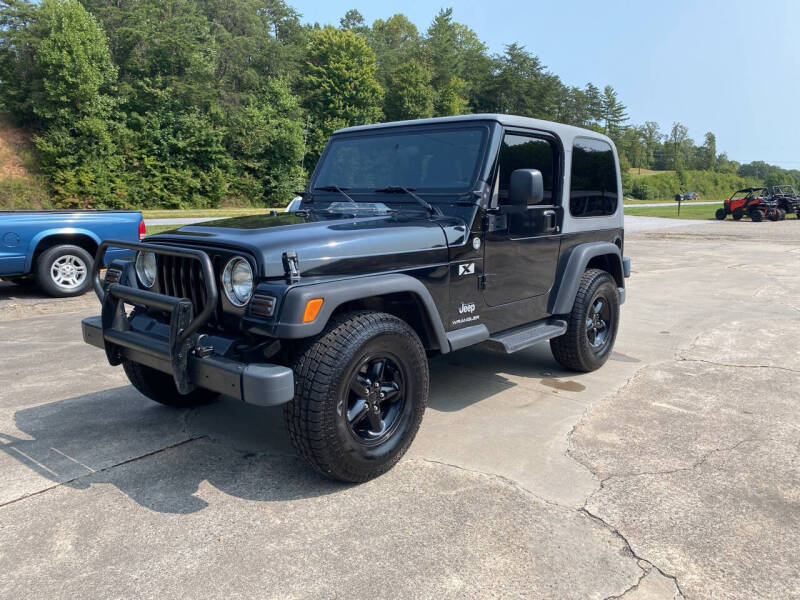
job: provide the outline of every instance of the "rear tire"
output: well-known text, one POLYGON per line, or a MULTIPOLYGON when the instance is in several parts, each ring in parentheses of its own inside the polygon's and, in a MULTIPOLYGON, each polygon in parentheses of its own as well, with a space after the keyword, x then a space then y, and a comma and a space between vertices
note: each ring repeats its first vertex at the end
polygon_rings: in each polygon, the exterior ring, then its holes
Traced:
POLYGON ((770 221, 775 222, 779 221, 780 219, 780 211, 776 209, 771 212, 770 212, 768 217, 770 221))
POLYGON ((735 221, 738 221, 742 219, 744 215, 744 212, 742 208, 738 208, 733 210, 732 216, 735 221))
POLYGON ((760 210, 754 209, 750 211, 749 215, 752 221, 755 222, 762 222, 765 216, 764 212, 760 210))
POLYGON ((81 295, 88 291, 92 284, 91 276, 93 263, 93 258, 85 249, 74 245, 57 245, 43 252, 38 259, 36 269, 36 280, 39 287, 47 294, 54 297, 69 297, 81 295))
POLYGON ((184 396, 178 391, 172 376, 147 366, 127 360, 123 360, 123 368, 132 385, 141 393, 150 399, 161 404, 177 408, 186 408, 208 404, 217 399, 218 393, 201 388, 197 388, 184 396))
POLYGON ((346 314, 332 319, 323 332, 301 351, 295 363, 295 398, 285 406, 284 415, 290 438, 297 452, 318 472, 328 477, 347 482, 363 482, 383 474, 398 462, 412 443, 422 420, 429 393, 428 364, 425 349, 414 330, 402 320, 390 314, 364 311, 346 314))
POLYGON ((580 372, 587 372, 596 370, 606 362, 611 354, 615 341, 619 320, 619 298, 616 281, 608 272, 597 269, 589 269, 583 274, 572 310, 567 319, 568 325, 566 334, 550 340, 550 345, 553 356, 560 364, 569 369, 580 372))
POLYGON ((726 218, 727 214, 725 210, 726 209, 721 208, 716 210, 715 216, 717 220, 723 220, 726 218))

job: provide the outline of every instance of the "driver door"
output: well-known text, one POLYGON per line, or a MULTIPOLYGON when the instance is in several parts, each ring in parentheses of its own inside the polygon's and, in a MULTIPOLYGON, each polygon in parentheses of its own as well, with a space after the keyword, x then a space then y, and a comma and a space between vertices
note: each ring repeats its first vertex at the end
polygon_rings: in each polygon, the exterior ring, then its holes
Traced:
POLYGON ((547 294, 553 283, 558 259, 560 240, 561 208, 557 203, 558 192, 555 188, 559 169, 558 148, 549 137, 506 131, 499 155, 493 207, 489 209, 484 248, 484 273, 485 277, 484 300, 490 307, 547 294), (527 206, 504 206, 503 201, 508 198, 510 175, 515 169, 537 169, 543 174, 544 198, 541 203, 527 206))

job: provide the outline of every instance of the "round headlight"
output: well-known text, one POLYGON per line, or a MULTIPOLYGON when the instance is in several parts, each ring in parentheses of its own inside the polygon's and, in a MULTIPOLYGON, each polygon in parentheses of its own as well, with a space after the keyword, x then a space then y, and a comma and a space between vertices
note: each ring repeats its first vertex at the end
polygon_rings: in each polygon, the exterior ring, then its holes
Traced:
POLYGON ((141 251, 137 255, 135 269, 140 283, 147 288, 151 288, 154 284, 157 275, 156 258, 155 252, 141 251))
POLYGON ((254 286, 252 269, 248 261, 240 257, 235 257, 228 262, 223 272, 222 278, 223 288, 228 299, 236 306, 244 306, 249 300, 252 295, 254 286))

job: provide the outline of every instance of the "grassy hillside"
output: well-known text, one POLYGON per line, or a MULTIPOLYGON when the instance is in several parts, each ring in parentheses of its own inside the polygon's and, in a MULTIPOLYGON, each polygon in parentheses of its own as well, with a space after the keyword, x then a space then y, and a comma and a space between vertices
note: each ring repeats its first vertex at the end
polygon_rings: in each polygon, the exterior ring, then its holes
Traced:
POLYGON ((643 168, 632 167, 629 169, 629 173, 632 178, 645 177, 661 174, 675 174, 675 171, 670 170, 664 171, 659 171, 651 170, 643 168))
POLYGON ((51 208, 52 206, 43 177, 37 172, 36 161, 30 136, 21 129, 10 124, 4 119, 0 118, 0 210, 17 209, 34 209, 51 208))
POLYGON ((636 170, 632 169, 630 179, 625 190, 625 195, 642 200, 672 200, 676 194, 691 191, 696 192, 699 196, 699 200, 716 201, 729 197, 732 192, 739 188, 761 185, 760 181, 753 178, 740 177, 734 174, 695 170, 675 171, 643 171, 641 176, 633 174, 636 170))

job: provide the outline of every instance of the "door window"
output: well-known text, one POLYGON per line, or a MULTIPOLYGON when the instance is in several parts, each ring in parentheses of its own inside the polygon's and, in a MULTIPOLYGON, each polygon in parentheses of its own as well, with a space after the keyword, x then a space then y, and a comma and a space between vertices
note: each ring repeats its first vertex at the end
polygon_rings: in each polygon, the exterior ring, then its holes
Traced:
POLYGON ((553 193, 556 153, 551 143, 545 139, 515 134, 505 134, 499 157, 499 179, 498 194, 500 199, 507 198, 511 173, 517 169, 537 169, 542 173, 544 188, 544 199, 540 204, 553 205, 553 193))

